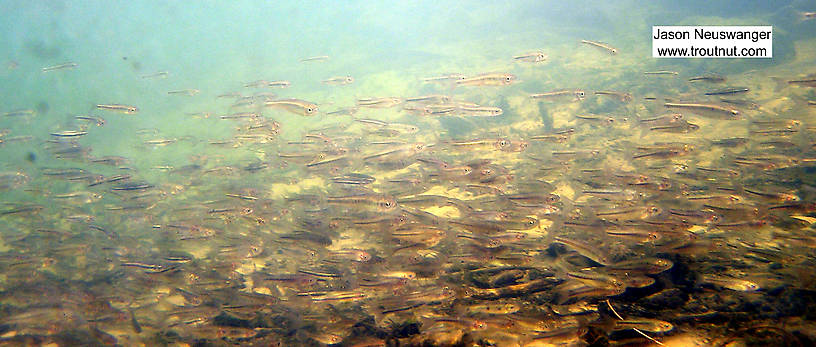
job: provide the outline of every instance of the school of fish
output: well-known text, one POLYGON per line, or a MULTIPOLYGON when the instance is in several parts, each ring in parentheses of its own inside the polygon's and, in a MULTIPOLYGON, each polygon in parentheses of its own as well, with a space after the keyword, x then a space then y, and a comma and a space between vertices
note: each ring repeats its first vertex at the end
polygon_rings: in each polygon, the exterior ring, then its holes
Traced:
MULTIPOLYGON (((696 74, 686 71, 638 71, 638 84, 616 84, 596 90, 546 80, 556 88, 529 90, 535 68, 548 64, 557 53, 522 49, 505 57, 504 71, 415 75, 416 94, 359 96, 354 104, 330 104, 332 90, 352 88, 367 76, 329 75, 313 82, 326 91, 323 100, 292 95, 287 76, 260 76, 254 81, 232 81, 213 98, 223 107, 183 116, 224 131, 225 137, 163 136, 167 129, 111 129, 111 117, 140 117, 145 105, 131 105, 125 100, 99 100, 87 110, 72 110, 68 124, 47 134, 0 131, 0 153, 29 148, 34 169, 0 171, 2 242, 0 252, 0 345, 331 345, 354 346, 438 345, 498 346, 665 345, 726 345, 759 336, 795 344, 795 324, 813 327, 804 312, 815 309, 816 179, 816 80, 812 71, 775 76, 696 74), (107 130, 138 138, 140 151, 171 151, 177 148, 197 148, 187 162, 145 166, 126 156, 96 156, 85 138, 107 130), (287 133, 287 120, 315 119, 303 133, 287 133), (49 156, 46 166, 37 155, 49 156)), ((622 52, 608 43, 581 39, 574 51, 613 62, 622 52)), ((3 110, 0 125, 37 120, 38 110, 3 110)), ((164 98, 190 97, 190 104, 209 94, 203 89, 162 90, 164 98)), ((78 73, 83 64, 70 62, 42 68, 37 74, 78 73)), ((174 75, 162 71, 135 77, 159 87, 174 75)), ((325 55, 301 58, 293 64, 318 66, 332 59, 325 55)))

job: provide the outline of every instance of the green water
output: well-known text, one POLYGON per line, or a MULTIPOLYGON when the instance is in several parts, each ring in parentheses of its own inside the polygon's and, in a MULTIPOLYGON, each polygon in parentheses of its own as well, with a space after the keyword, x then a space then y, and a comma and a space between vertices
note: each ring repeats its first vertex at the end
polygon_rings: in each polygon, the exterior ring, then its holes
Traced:
POLYGON ((115 345, 450 345, 523 345, 564 340, 566 344, 651 343, 630 330, 616 328, 607 298, 625 318, 657 319, 674 325, 672 331, 646 331, 666 344, 705 345, 747 344, 806 345, 813 342, 813 267, 814 131, 814 88, 788 83, 816 72, 816 20, 799 18, 816 7, 807 1, 683 3, 513 1, 509 2, 210 2, 0 1, 4 14, 0 26, 0 115, 21 110, 30 114, 0 116, 0 332, 0 344, 115 345), (656 59, 650 55, 653 25, 773 25, 773 59, 656 59), (602 280, 575 280, 577 270, 608 276, 612 265, 596 261, 595 251, 617 262, 657 258, 673 261, 672 270, 647 276, 656 283, 624 292, 570 297, 569 284, 609 289, 602 280), (740 120, 721 120, 679 110, 698 130, 676 134, 651 130, 641 121, 666 114, 665 102, 715 103, 740 110, 740 120), (501 117, 431 116, 415 113, 406 98, 432 94, 449 95, 458 111, 471 104, 502 109, 501 117), (512 74, 517 80, 507 86, 474 86, 428 82, 423 79, 450 74, 512 74), (318 105, 318 114, 308 117, 262 104, 278 99, 298 99, 318 105), (354 116, 328 114, 378 96, 404 100, 394 108, 360 108, 354 116), (537 101, 529 95, 579 87, 587 93, 584 100, 537 101), (751 104, 730 105, 703 94, 727 86, 748 87, 750 92, 733 97, 751 104), (658 242, 609 237, 603 230, 626 227, 661 235, 658 242), (375 183, 353 188, 331 181, 349 172, 369 176, 375 183), (706 275, 756 282, 759 291, 733 290, 706 275), (523 234, 524 241, 504 241, 503 248, 485 247, 474 234, 498 240, 508 232, 523 234), (277 94, 253 107, 234 107, 237 97, 262 92, 277 94), (359 195, 400 204, 386 208, 369 200, 349 206, 332 198, 359 195), (656 207, 665 212, 654 217, 630 211, 623 217, 603 217, 603 212, 656 207), (405 225, 441 231, 441 242, 431 232, 415 239, 398 232, 405 225), (534 138, 566 127, 576 131, 559 144, 534 138), (723 210, 719 200, 701 203, 688 197, 740 195, 723 210), (595 307, 575 316, 555 313, 565 303, 595 307), (597 191, 641 192, 635 199, 599 198, 597 191), (140 110, 132 115, 102 110, 97 105, 133 105, 140 110), (521 307, 514 312, 495 314, 480 311, 483 304, 521 307), (689 78, 713 73, 726 77, 726 83, 688 82, 689 78), (291 82, 288 88, 244 87, 256 80, 291 82), (541 63, 522 62, 514 57, 537 50, 548 56, 541 63), (557 201, 519 203, 515 195, 555 196, 557 201), (711 141, 742 137, 749 144, 728 149, 711 141), (632 101, 620 102, 594 91, 629 92, 632 101), (446 199, 423 205, 408 201, 418 195, 437 195, 446 199), (605 42, 617 49, 615 56, 579 41, 605 42), (686 211, 718 215, 722 221, 677 216, 686 211), (557 241, 555 237, 588 241, 589 251, 557 241), (367 119, 400 124, 377 129, 354 120, 367 119), (524 144, 519 151, 499 151, 500 140, 524 144), (258 113, 253 121, 220 118, 240 112, 258 113), (124 163, 105 165, 92 160, 107 156, 124 157, 124 163), (71 129, 88 133, 74 139, 50 135, 71 129), (352 84, 331 85, 322 80, 351 75, 352 84), (76 115, 104 118, 103 126, 75 119, 76 115), (369 225, 377 218, 397 218, 398 224, 369 225), (611 118, 613 127, 576 116, 611 118), (421 189, 406 188, 405 177, 420 180, 421 189), (795 207, 772 193, 796 195, 795 207), (691 150, 666 149, 667 142, 686 144, 691 150), (248 130, 275 121, 279 130, 248 130), (541 223, 516 231, 525 217, 541 223), (516 275, 520 278, 498 280, 483 273, 516 275), (329 243, 296 238, 304 231, 329 243), (42 69, 66 63, 77 66, 47 72, 42 69), (648 185, 632 183, 638 174, 651 179, 648 185), (82 150, 81 154, 65 158, 59 150, 82 150), (83 169, 76 175, 53 175, 66 169, 83 169), (147 189, 123 190, 133 183, 146 183, 147 189), (263 276, 296 277, 298 281, 270 280, 263 276), (415 125, 417 132, 384 132, 415 125), (659 70, 675 71, 677 75, 644 75, 659 70), (370 260, 348 259, 363 250, 370 260), (671 182, 671 188, 654 188, 653 182, 671 182), (474 173, 457 177, 451 168, 474 173), (167 92, 195 90, 191 96, 167 92), (475 147, 462 142, 481 139, 475 147), (406 271, 417 278, 399 278, 406 271))

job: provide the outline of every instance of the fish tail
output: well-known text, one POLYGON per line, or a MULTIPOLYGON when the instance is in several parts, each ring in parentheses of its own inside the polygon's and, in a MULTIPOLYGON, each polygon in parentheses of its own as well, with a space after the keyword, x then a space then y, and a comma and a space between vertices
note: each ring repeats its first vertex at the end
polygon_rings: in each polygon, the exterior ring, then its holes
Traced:
POLYGON ((777 92, 785 88, 788 84, 786 80, 782 78, 778 77, 771 77, 775 84, 774 88, 774 92, 777 92))

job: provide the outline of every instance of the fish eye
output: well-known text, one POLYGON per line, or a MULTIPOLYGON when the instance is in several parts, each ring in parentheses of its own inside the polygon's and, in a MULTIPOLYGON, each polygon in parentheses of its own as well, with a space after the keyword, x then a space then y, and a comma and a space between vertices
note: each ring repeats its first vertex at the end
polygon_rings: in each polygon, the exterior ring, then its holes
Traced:
POLYGON ((507 145, 507 141, 506 140, 502 140, 498 143, 501 144, 499 145, 503 147, 507 145))
POLYGON ((512 77, 508 76, 505 78, 507 82, 510 82, 511 80, 511 78, 512 77))

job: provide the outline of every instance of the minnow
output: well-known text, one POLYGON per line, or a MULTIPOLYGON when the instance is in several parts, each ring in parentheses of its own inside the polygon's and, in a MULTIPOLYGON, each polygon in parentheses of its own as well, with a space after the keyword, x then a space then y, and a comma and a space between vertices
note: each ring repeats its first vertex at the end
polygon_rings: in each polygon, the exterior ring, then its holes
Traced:
POLYGON ((69 62, 65 63, 53 66, 41 68, 43 73, 48 72, 59 70, 72 69, 78 67, 78 64, 73 62, 69 62))
POLYGON ((649 130, 654 131, 668 132, 675 133, 685 133, 698 130, 699 126, 695 124, 686 122, 688 121, 682 120, 684 121, 679 122, 675 124, 669 125, 654 126, 649 128, 649 130))
POLYGON ((142 75, 141 77, 142 79, 161 78, 167 78, 165 77, 169 76, 169 72, 165 71, 158 71, 158 72, 150 74, 142 75))
POLYGON ((660 320, 643 318, 637 318, 639 319, 615 320, 613 326, 613 330, 634 329, 655 333, 663 333, 668 332, 674 329, 674 326, 668 322, 660 320))
POLYGON ((632 100, 632 96, 630 93, 613 91, 595 91, 594 94, 597 95, 602 95, 611 97, 617 99, 618 101, 626 103, 631 101, 632 100))
POLYGON ((643 74, 648 75, 678 75, 679 73, 675 71, 660 70, 662 71, 657 71, 643 72, 643 74))
POLYGON ((524 54, 518 55, 513 57, 514 60, 535 63, 537 63, 546 61, 548 57, 545 53, 538 51, 533 52, 529 52, 524 54))
POLYGON ((30 116, 35 114, 35 110, 25 109, 23 110, 17 110, 6 112, 2 115, 9 117, 18 116, 30 116))
POLYGON ((581 43, 600 48, 608 51, 611 55, 615 55, 618 53, 618 49, 615 48, 605 43, 587 40, 580 40, 581 43))
POLYGON ((733 290, 737 291, 748 292, 754 292, 759 290, 760 286, 753 282, 746 280, 736 278, 706 274, 701 276, 701 282, 713 284, 724 288, 733 290))
POLYGON ((451 73, 453 74, 448 74, 444 75, 425 78, 423 78, 424 83, 425 82, 441 82, 456 81, 463 80, 467 77, 465 75, 456 73, 451 73))
POLYGON ((405 98, 405 102, 428 103, 445 104, 451 102, 451 97, 446 95, 427 95, 423 96, 405 98))
POLYGON ((712 83, 721 83, 726 81, 726 78, 720 75, 716 74, 705 74, 707 75, 696 76, 688 79, 689 82, 702 81, 704 81, 712 83))
POLYGON ((274 107, 281 108, 290 112, 298 114, 305 116, 310 116, 316 114, 318 110, 318 106, 313 103, 298 99, 283 99, 279 100, 269 101, 265 102, 265 106, 270 107, 274 107))
POLYGON ((747 188, 742 189, 748 193, 749 193, 768 199, 772 201, 785 202, 793 202, 800 201, 799 197, 793 194, 786 193, 768 192, 764 192, 753 190, 747 188))
POLYGON ((734 94, 745 93, 751 90, 747 87, 726 87, 728 88, 724 88, 704 93, 706 95, 729 95, 734 94))
POLYGON ((587 244, 581 241, 568 239, 558 236, 554 238, 555 242, 561 243, 566 245, 580 254, 599 264, 604 265, 610 265, 611 261, 604 255, 600 254, 595 251, 593 246, 587 244))
POLYGON ((498 107, 484 106, 460 106, 458 110, 463 115, 483 117, 492 117, 499 116, 503 114, 503 110, 498 107))
POLYGON ((157 146, 163 146, 174 143, 178 140, 174 139, 155 139, 153 140, 149 140, 142 142, 146 145, 157 146))
POLYGON ((698 115, 722 119, 728 119, 732 120, 739 119, 741 113, 737 109, 711 104, 689 103, 665 103, 664 106, 668 108, 676 108, 688 110, 698 115))
POLYGON ((117 104, 97 104, 96 107, 98 109, 111 111, 123 113, 128 114, 134 114, 139 111, 138 107, 134 106, 125 105, 117 104))
POLYGON ((712 145, 727 147, 735 147, 747 144, 749 139, 740 137, 736 137, 734 138, 729 138, 711 141, 712 145))
POLYGON ((316 56, 308 57, 300 59, 300 62, 321 62, 325 61, 329 59, 329 56, 327 55, 323 55, 319 56, 316 56))
POLYGON ((95 122, 97 126, 103 126, 106 124, 106 120, 100 117, 84 116, 75 116, 75 119, 80 120, 92 122, 95 122))
POLYGON ((168 91, 167 94, 172 95, 179 95, 192 96, 197 95, 201 91, 197 89, 183 89, 185 90, 180 90, 168 91))
POLYGON ((278 81, 270 81, 266 83, 267 88, 268 87, 285 88, 286 88, 290 86, 292 82, 284 80, 280 80, 278 81))
POLYGON ((585 92, 580 89, 563 89, 560 90, 542 93, 538 93, 529 95, 530 98, 535 99, 542 99, 558 97, 569 96, 573 96, 575 100, 583 100, 585 97, 585 92))
POLYGON ((64 130, 66 131, 63 131, 51 133, 52 136, 59 137, 77 137, 82 136, 87 134, 87 131, 86 131, 64 130))
POLYGON ((354 78, 350 76, 337 76, 339 77, 334 77, 321 81, 322 83, 332 85, 346 85, 350 84, 354 82, 354 78))
POLYGON ((363 98, 357 100, 357 107, 380 108, 388 108, 396 106, 402 103, 402 99, 395 97, 384 97, 380 98, 363 98))
POLYGON ((472 86, 499 86, 510 85, 516 80, 516 76, 511 74, 497 73, 492 73, 490 74, 484 74, 472 77, 459 80, 455 81, 457 85, 472 86))
POLYGON ((352 116, 358 112, 359 108, 357 107, 345 107, 347 108, 343 108, 333 111, 327 113, 328 115, 337 116, 341 116, 345 115, 352 116))

